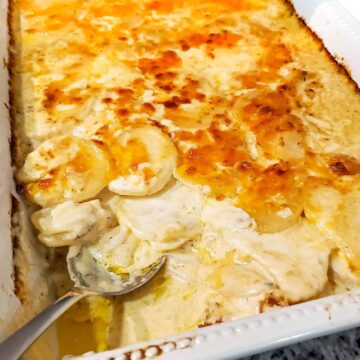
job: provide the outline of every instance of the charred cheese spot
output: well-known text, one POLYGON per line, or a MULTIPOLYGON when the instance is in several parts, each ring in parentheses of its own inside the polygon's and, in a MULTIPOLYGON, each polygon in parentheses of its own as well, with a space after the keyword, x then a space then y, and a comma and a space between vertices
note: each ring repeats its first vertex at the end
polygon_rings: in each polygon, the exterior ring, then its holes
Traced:
POLYGON ((47 89, 45 91, 45 97, 43 101, 43 104, 45 108, 51 110, 49 109, 53 108, 56 103, 61 95, 63 94, 62 90, 56 87, 49 85, 47 89))
POLYGON ((355 175, 359 173, 360 173, 360 163, 355 159, 345 155, 334 155, 329 161, 329 168, 331 172, 337 176, 351 175, 355 175))
POLYGON ((139 60, 139 67, 143 73, 155 74, 155 75, 165 70, 181 66, 181 60, 178 56, 175 51, 168 50, 164 52, 157 58, 152 59, 150 58, 143 58, 139 60))

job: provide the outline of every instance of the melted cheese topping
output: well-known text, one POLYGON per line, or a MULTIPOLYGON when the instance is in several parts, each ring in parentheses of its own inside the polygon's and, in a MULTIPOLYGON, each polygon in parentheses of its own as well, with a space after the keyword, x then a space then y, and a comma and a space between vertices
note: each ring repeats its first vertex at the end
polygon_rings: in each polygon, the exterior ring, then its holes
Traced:
POLYGON ((149 284, 116 302, 112 327, 122 329, 111 337, 112 346, 142 341, 237 317, 250 315, 273 308, 319 296, 326 287, 336 292, 346 282, 346 288, 356 285, 360 274, 359 218, 360 150, 359 94, 282 0, 105 0, 84 2, 79 0, 20 0, 22 53, 17 56, 21 75, 23 107, 18 131, 31 146, 17 162, 25 164, 18 175, 27 197, 44 208, 34 215, 34 222, 40 231, 40 239, 52 247, 86 240, 85 230, 95 226, 98 243, 91 245, 94 257, 120 274, 146 267, 167 251, 169 258, 166 269, 149 284), (117 220, 103 225, 109 210, 117 220), (97 213, 90 212, 95 200, 97 213))

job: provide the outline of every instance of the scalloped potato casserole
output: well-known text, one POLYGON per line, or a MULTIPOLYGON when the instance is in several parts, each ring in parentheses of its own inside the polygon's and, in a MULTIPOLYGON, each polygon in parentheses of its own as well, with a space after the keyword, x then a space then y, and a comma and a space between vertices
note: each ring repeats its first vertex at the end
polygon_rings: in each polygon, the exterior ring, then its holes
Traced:
POLYGON ((75 245, 89 246, 94 257, 111 271, 120 275, 147 268, 166 253, 168 258, 165 268, 147 285, 131 294, 115 299, 90 299, 85 312, 78 307, 59 326, 60 330, 68 323, 75 327, 90 319, 96 349, 100 350, 172 334, 350 289, 360 285, 360 92, 346 73, 329 55, 321 43, 298 18, 289 4, 280 0, 13 0, 19 23, 12 25, 14 41, 14 67, 12 89, 16 113, 12 120, 15 140, 14 157, 19 187, 27 199, 39 240, 56 253, 75 245))

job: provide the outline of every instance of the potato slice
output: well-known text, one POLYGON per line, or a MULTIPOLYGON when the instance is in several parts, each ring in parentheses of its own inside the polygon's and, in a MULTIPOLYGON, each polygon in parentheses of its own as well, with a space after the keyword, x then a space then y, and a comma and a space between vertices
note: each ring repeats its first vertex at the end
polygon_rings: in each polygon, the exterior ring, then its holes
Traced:
POLYGON ((119 169, 122 174, 109 183, 109 190, 119 195, 141 196, 154 194, 162 189, 170 180, 177 161, 177 151, 170 138, 157 128, 150 126, 145 126, 131 129, 121 134, 117 141, 120 145, 115 144, 114 142, 109 145, 119 169))
POLYGON ((85 203, 78 204, 71 201, 63 203, 51 208, 42 209, 36 212, 32 216, 32 221, 35 226, 40 232, 38 237, 41 242, 50 247, 68 246, 77 244, 97 241, 99 236, 107 227, 110 223, 111 219, 111 215, 110 211, 103 209, 99 200, 93 200, 85 203))
POLYGON ((107 184, 110 179, 111 173, 111 162, 110 157, 106 149, 94 141, 82 139, 74 136, 59 136, 46 141, 27 156, 25 163, 19 174, 19 180, 24 183, 27 197, 32 201, 44 207, 52 206, 67 201, 81 202, 92 198, 98 194, 107 184))
POLYGON ((117 216, 120 223, 125 223, 138 238, 149 242, 155 249, 162 250, 170 250, 179 247, 187 241, 195 239, 201 234, 202 226, 200 219, 203 202, 203 197, 200 192, 174 181, 158 194, 146 197, 120 197, 111 200, 111 206, 112 210, 117 216))

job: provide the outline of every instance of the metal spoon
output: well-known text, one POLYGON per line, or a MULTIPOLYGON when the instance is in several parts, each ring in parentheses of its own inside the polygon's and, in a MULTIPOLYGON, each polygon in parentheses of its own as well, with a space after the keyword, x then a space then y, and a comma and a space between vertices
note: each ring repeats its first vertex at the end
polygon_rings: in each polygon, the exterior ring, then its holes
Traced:
POLYGON ((74 283, 73 288, 17 331, 0 344, 0 359, 13 360, 17 360, 40 335, 57 319, 69 308, 75 303, 86 296, 97 295, 102 295, 106 296, 117 295, 128 293, 138 288, 148 282, 159 270, 166 260, 166 256, 161 257, 159 260, 140 273, 132 274, 124 278, 108 271, 104 265, 97 263, 88 251, 86 247, 74 247, 73 245, 70 249, 67 259, 67 263, 70 276, 74 283))

